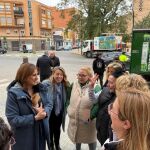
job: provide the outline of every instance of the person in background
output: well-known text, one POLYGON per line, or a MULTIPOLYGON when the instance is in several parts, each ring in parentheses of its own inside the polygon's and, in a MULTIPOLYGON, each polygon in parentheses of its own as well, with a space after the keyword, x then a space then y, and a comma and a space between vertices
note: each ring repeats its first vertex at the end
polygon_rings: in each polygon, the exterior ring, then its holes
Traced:
POLYGON ((10 84, 7 89, 8 90, 7 97, 5 113, 8 121, 14 133, 14 137, 16 141, 16 145, 13 145, 12 150, 46 150, 46 142, 47 140, 48 148, 50 147, 49 126, 48 118, 49 118, 52 108, 52 100, 48 98, 47 91, 47 89, 43 84, 39 83, 38 78, 37 69, 35 65, 29 63, 25 63, 20 66, 17 72, 15 80, 11 83, 10 84))
POLYGON ((65 124, 66 108, 68 104, 69 98, 70 97, 69 94, 70 93, 69 90, 70 85, 68 81, 67 82, 67 77, 65 71, 62 67, 58 66, 60 67, 56 67, 52 70, 52 74, 51 77, 47 80, 43 81, 43 84, 47 86, 48 90, 48 93, 49 97, 53 97, 51 98, 53 101, 53 107, 51 115, 49 120, 50 130, 50 136, 51 142, 50 147, 51 145, 51 150, 54 150, 54 143, 55 145, 55 150, 61 150, 59 140, 60 142, 61 124, 64 131, 65 129, 65 124))
POLYGON ((89 83, 90 79, 92 76, 92 72, 90 68, 88 67, 81 67, 77 75, 77 81, 73 83, 71 93, 70 103, 67 110, 69 118, 68 133, 68 135, 71 141, 76 144, 76 150, 81 150, 81 144, 84 143, 88 144, 89 146, 89 150, 96 150, 96 134, 95 119, 91 120, 90 117, 90 113, 91 109, 94 104, 89 98, 88 92, 89 88, 89 83))
POLYGON ((128 57, 126 56, 125 52, 121 52, 123 53, 119 56, 119 61, 123 63, 124 63, 128 61, 128 57))
POLYGON ((103 87, 107 87, 108 79, 109 75, 110 75, 114 72, 116 71, 114 70, 121 69, 122 69, 122 65, 121 64, 116 62, 113 62, 109 64, 106 68, 106 77, 105 82, 103 86, 103 87))
POLYGON ((42 54, 42 56, 38 58, 36 65, 38 69, 38 73, 40 74, 40 81, 42 82, 44 80, 49 78, 51 74, 51 62, 48 56, 48 51, 46 51, 45 51, 43 56, 42 54))
POLYGON ((15 144, 15 139, 13 137, 13 132, 11 130, 1 117, 0 118, 0 150, 11 150, 11 146, 15 144))
POLYGON ((23 61, 22 64, 30 62, 28 61, 28 57, 24 56, 26 57, 23 57, 23 61))
POLYGON ((149 150, 150 148, 150 141, 149 143, 150 137, 150 91, 148 92, 144 92, 136 89, 132 87, 125 90, 119 91, 117 91, 117 96, 114 102, 115 103, 110 104, 108 108, 108 111, 112 122, 111 126, 113 130, 113 132, 117 135, 118 139, 118 141, 112 142, 108 144, 105 144, 105 150, 149 150))
POLYGON ((93 61, 93 66, 92 64, 93 68, 94 74, 98 74, 99 76, 100 84, 102 88, 103 86, 103 77, 105 69, 105 64, 103 59, 101 59, 101 54, 98 54, 96 59, 93 61))
POLYGON ((53 51, 49 51, 49 56, 51 64, 50 62, 50 64, 52 69, 57 66, 60 66, 60 62, 59 58, 55 56, 55 52, 53 51))

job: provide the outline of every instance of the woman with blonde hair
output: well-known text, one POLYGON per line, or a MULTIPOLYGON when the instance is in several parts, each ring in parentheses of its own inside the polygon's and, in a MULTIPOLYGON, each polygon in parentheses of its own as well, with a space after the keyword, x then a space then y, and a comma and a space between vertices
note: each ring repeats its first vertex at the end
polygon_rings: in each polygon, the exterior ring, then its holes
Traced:
POLYGON ((65 127, 65 124, 66 108, 68 104, 69 98, 69 87, 70 85, 68 81, 67 80, 67 76, 64 69, 62 67, 58 66, 59 67, 54 67, 52 74, 48 80, 43 81, 43 84, 47 86, 48 90, 49 99, 52 99, 53 101, 53 107, 49 121, 50 129, 50 137, 51 141, 50 146, 51 149, 49 150, 54 150, 54 143, 55 145, 55 150, 61 150, 59 140, 60 142, 61 124, 64 131, 65 127))
POLYGON ((88 92, 89 90, 89 81, 92 76, 92 72, 91 68, 87 67, 81 67, 77 75, 77 81, 73 83, 71 93, 70 103, 67 110, 69 118, 68 133, 68 135, 71 141, 76 144, 76 150, 80 150, 81 148, 81 144, 84 143, 88 144, 89 146, 89 150, 96 150, 96 134, 95 119, 91 120, 90 119, 90 111, 93 105, 93 102, 90 100, 88 92))
POLYGON ((125 89, 124 90, 128 88, 133 87, 139 90, 144 91, 145 91, 145 92, 149 90, 148 84, 146 80, 140 75, 136 74, 125 74, 121 76, 117 79, 116 84, 116 90, 121 90, 125 89))
POLYGON ((121 64, 116 62, 113 62, 109 64, 106 69, 106 76, 105 80, 106 80, 104 85, 102 86, 105 87, 106 87, 108 82, 108 77, 112 74, 114 74, 112 73, 119 69, 123 69, 122 68, 121 64))
POLYGON ((113 130, 116 134, 119 140, 118 142, 113 143, 105 144, 105 150, 149 150, 150 148, 150 141, 149 143, 150 137, 150 92, 145 92, 138 90, 137 91, 135 88, 131 88, 123 91, 117 91, 117 97, 114 102, 114 103, 109 105, 109 109, 108 110, 112 121, 112 125, 111 126, 113 130))

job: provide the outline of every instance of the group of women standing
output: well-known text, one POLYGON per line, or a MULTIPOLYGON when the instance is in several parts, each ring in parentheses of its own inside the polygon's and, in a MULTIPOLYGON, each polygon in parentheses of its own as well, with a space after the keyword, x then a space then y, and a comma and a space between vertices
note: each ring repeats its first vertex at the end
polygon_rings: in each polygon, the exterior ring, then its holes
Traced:
POLYGON ((46 140, 49 150, 61 150, 59 141, 60 141, 61 124, 64 130, 65 128, 65 117, 68 110, 69 120, 70 118, 68 129, 68 135, 72 142, 76 143, 76 149, 79 150, 81 149, 81 143, 88 143, 90 150, 96 150, 96 135, 95 120, 90 120, 90 110, 94 104, 89 100, 88 91, 89 85, 89 79, 93 76, 90 67, 84 67, 80 69, 77 75, 77 81, 71 85, 70 84, 67 79, 66 73, 62 67, 55 67, 52 72, 50 78, 40 83, 38 79, 37 69, 35 65, 29 63, 25 63, 20 66, 17 72, 15 80, 7 87, 8 93, 6 107, 6 116, 11 127, 14 132, 14 137, 17 143, 11 148, 14 150, 46 150, 46 140))
MULTIPOLYGON (((8 86, 8 93, 6 107, 6 116, 14 133, 14 137, 17 143, 12 148, 12 150, 46 150, 46 141, 49 150, 61 150, 59 140, 60 142, 61 124, 64 131, 65 129, 65 117, 68 112, 69 122, 67 133, 70 139, 76 146, 76 150, 81 150, 81 144, 85 143, 89 145, 89 150, 96 150, 96 143, 97 139, 96 134, 96 128, 97 126, 98 135, 100 136, 99 140, 102 145, 109 136, 106 134, 110 131, 110 127, 112 127, 114 131, 111 130, 112 139, 119 141, 121 140, 114 150, 146 150, 150 149, 150 145, 148 141, 150 136, 150 115, 149 111, 150 103, 150 95, 148 87, 145 82, 145 80, 139 81, 142 77, 135 82, 128 77, 130 84, 125 87, 125 82, 121 82, 127 79, 119 80, 119 78, 124 74, 118 69, 110 73, 109 73, 106 85, 100 93, 100 89, 95 83, 98 77, 96 74, 93 78, 91 69, 88 67, 82 67, 78 72, 77 77, 77 81, 71 84, 68 82, 66 73, 62 67, 55 67, 50 78, 40 83, 38 80, 37 69, 35 65, 28 63, 26 63, 21 65, 17 72, 15 80, 8 86), (95 105, 95 103, 98 104, 97 112, 95 117, 91 117, 91 111, 95 105), (136 145, 136 136, 139 143, 140 137, 141 133, 143 139, 140 143, 136 145), (137 90, 138 85, 142 85, 143 82, 144 87, 137 90), (133 141, 134 145, 134 146, 130 143, 133 141), (130 111, 132 111, 132 115, 130 115, 130 111), (112 124, 109 123, 112 119, 112 124), (139 118, 138 115, 142 115, 139 118), (138 111, 135 109, 138 108, 138 111)), ((105 143, 105 150, 113 150, 109 143, 105 143)))

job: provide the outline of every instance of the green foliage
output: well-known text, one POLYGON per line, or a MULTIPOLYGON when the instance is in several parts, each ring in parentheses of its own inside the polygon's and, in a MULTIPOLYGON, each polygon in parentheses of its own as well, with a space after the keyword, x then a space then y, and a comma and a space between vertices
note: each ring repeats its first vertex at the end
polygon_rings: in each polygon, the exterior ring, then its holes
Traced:
POLYGON ((126 42, 131 42, 131 34, 124 34, 122 40, 123 42, 128 43, 126 42))
POLYGON ((127 4, 126 0, 62 0, 61 4, 59 5, 64 7, 69 5, 70 4, 77 6, 78 9, 77 9, 75 14, 74 14, 72 19, 69 23, 67 28, 75 31, 79 33, 80 38, 85 39, 93 39, 93 37, 98 36, 100 36, 101 33, 114 32, 120 32, 124 33, 126 32, 127 24, 126 19, 127 18, 123 17, 129 10, 129 6, 127 6, 127 4))

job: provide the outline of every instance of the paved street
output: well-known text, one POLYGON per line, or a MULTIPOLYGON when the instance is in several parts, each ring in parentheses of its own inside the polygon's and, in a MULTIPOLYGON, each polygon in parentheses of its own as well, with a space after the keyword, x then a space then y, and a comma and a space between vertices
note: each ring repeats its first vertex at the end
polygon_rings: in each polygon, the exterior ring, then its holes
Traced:
MULTIPOLYGON (((37 58, 43 54, 43 52, 38 52, 35 54, 28 54, 13 52, 8 52, 8 53, 4 55, 0 55, 0 116, 1 116, 6 119, 4 113, 6 98, 6 88, 9 83, 15 78, 15 76, 17 69, 22 62, 22 57, 24 56, 28 56, 29 58, 29 62, 36 63, 37 58)), ((66 52, 62 51, 63 52, 56 52, 56 55, 59 56, 61 64, 61 66, 65 69, 68 76, 68 80, 71 82, 72 82, 76 79, 76 75, 78 71, 81 66, 91 66, 92 64, 93 59, 88 59, 83 57, 76 53, 80 52, 76 50, 74 54, 73 51, 66 52)), ((75 149, 74 145, 68 138, 67 133, 68 118, 67 116, 66 131, 66 132, 61 134, 61 146, 63 150, 73 150, 75 149)), ((82 145, 82 150, 88 150, 88 146, 86 145, 82 145)), ((98 150, 100 150, 100 146, 98 144, 97 149, 98 150)))

